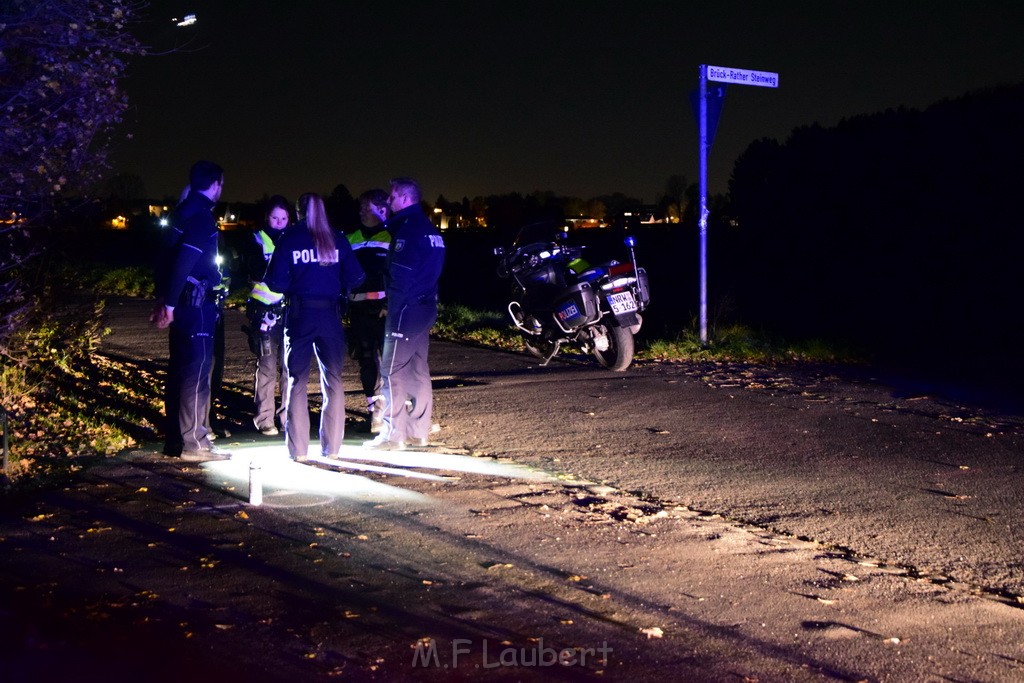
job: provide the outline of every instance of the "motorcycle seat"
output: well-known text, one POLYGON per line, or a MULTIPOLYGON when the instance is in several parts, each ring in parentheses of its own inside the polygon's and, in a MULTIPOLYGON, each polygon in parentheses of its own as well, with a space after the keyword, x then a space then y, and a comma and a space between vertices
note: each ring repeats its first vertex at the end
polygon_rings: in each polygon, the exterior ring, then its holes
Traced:
POLYGON ((592 268, 583 272, 578 275, 577 280, 579 282, 592 282, 605 275, 607 271, 603 268, 598 267, 596 268, 592 268))

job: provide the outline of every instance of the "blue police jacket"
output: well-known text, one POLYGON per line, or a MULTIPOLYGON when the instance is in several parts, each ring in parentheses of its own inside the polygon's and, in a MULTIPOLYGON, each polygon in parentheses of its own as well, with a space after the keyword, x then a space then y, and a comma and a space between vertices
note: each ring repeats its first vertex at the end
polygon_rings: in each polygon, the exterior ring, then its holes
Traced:
POLYGON ((216 222, 212 214, 214 202, 200 192, 193 192, 175 208, 170 217, 161 265, 158 266, 156 293, 168 305, 173 306, 177 304, 189 278, 205 283, 208 291, 220 284, 221 276, 216 262, 218 237, 216 222))
POLYGON ((264 281, 273 291, 283 293, 292 298, 323 299, 336 299, 343 296, 347 298, 348 291, 362 283, 365 278, 364 271, 355 257, 348 241, 341 233, 335 232, 334 239, 338 254, 338 261, 325 266, 320 265, 317 251, 304 219, 287 228, 277 244, 268 266, 264 281))
POLYGON ((419 306, 426 305, 437 307, 438 283, 444 263, 445 249, 443 238, 424 213, 418 202, 395 213, 385 225, 392 236, 389 250, 386 288, 389 313, 398 311, 404 306, 419 306))

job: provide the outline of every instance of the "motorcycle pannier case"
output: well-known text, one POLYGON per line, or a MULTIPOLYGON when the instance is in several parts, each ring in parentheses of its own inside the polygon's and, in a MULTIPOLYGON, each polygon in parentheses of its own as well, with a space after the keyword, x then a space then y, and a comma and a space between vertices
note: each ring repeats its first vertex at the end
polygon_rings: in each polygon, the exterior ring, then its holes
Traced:
POLYGON ((646 308, 650 300, 649 283, 648 276, 645 269, 639 267, 638 272, 640 296, 642 307, 646 308))
POLYGON ((597 296, 589 283, 583 282, 568 288, 560 299, 554 310, 555 317, 564 328, 571 329, 596 321, 599 316, 599 310, 597 296))

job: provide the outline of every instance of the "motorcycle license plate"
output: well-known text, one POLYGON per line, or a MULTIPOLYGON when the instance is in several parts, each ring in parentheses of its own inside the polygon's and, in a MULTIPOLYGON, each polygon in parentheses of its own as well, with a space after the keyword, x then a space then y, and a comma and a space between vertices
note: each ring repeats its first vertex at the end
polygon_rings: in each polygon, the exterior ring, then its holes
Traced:
POLYGON ((619 314, 637 311, 637 305, 632 292, 627 291, 607 295, 607 299, 613 313, 619 314))

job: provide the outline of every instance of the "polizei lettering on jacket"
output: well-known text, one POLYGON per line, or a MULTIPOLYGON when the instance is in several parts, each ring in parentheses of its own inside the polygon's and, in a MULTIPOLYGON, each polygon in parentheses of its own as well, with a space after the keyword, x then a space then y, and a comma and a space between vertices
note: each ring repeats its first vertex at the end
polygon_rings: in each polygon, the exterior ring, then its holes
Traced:
MULTIPOLYGON (((318 262, 317 253, 315 249, 304 249, 300 250, 292 250, 293 264, 304 263, 314 263, 318 262)), ((335 260, 337 261, 338 250, 335 250, 335 260)))

